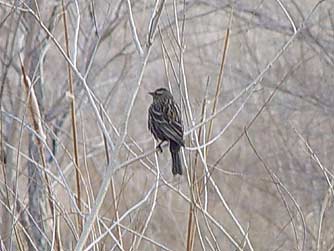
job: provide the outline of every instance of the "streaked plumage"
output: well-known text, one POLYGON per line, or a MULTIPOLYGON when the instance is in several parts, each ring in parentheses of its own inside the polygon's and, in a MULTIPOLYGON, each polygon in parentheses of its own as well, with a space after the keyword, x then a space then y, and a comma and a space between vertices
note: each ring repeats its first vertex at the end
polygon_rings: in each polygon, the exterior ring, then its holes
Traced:
POLYGON ((148 128, 152 133, 156 140, 161 140, 160 144, 164 141, 169 141, 170 145, 170 150, 172 158, 172 172, 174 175, 178 174, 182 175, 182 167, 180 158, 179 153, 181 146, 184 146, 183 135, 183 127, 180 115, 180 111, 172 96, 170 92, 164 88, 160 88, 152 92, 148 93, 153 96, 153 102, 149 108, 148 119, 148 128))

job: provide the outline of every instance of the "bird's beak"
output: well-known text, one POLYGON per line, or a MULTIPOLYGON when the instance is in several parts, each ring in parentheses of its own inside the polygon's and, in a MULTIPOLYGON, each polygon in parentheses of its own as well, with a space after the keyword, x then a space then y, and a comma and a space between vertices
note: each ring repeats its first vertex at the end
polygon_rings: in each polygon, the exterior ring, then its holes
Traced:
POLYGON ((148 91, 149 95, 154 96, 154 92, 149 92, 148 91))

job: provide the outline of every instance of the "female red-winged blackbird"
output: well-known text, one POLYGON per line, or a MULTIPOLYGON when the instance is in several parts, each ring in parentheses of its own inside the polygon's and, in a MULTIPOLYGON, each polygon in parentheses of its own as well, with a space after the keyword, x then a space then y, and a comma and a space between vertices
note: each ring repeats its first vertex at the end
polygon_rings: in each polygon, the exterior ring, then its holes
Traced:
POLYGON ((170 150, 172 158, 172 171, 173 175, 179 174, 182 175, 182 168, 179 153, 181 146, 184 146, 183 135, 183 127, 180 115, 180 111, 172 96, 170 92, 164 88, 160 88, 152 92, 148 92, 153 98, 153 102, 149 108, 148 121, 148 128, 152 133, 156 140, 161 140, 158 147, 162 152, 161 145, 164 141, 169 141, 170 145, 170 150))

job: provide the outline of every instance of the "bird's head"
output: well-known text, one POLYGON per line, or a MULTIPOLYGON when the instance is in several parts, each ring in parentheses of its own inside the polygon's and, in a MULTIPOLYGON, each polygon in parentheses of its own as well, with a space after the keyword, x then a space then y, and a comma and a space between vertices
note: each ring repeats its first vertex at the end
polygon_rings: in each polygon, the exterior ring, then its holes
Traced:
POLYGON ((149 92, 149 94, 153 97, 154 101, 155 99, 168 98, 172 98, 172 95, 171 94, 167 89, 163 88, 159 88, 157 89, 153 92, 149 92))

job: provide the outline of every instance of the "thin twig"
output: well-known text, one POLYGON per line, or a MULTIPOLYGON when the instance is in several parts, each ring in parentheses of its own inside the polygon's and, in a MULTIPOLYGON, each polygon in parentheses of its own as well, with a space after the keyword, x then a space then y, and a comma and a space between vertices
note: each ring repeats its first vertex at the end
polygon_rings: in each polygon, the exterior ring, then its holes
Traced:
POLYGON ((140 41, 138 37, 137 31, 133 16, 131 4, 130 0, 127 0, 127 4, 129 15, 129 19, 132 36, 134 42, 138 53, 140 56, 141 58, 144 54, 144 52, 141 46, 140 41))
POLYGON ((282 9, 284 13, 287 17, 293 29, 293 32, 296 33, 297 31, 297 29, 294 21, 290 14, 281 1, 282 0, 275 0, 277 3, 278 1, 278 3, 282 9))
POLYGON ((304 250, 306 237, 306 225, 304 216, 301 208, 287 188, 280 179, 268 166, 258 152, 250 138, 248 134, 246 128, 245 130, 245 134, 250 145, 253 151, 264 167, 267 172, 270 176, 272 180, 275 185, 277 190, 280 195, 291 220, 295 237, 297 244, 297 249, 299 248, 298 243, 298 239, 297 230, 294 221, 287 203, 281 190, 280 187, 284 188, 283 189, 288 195, 293 202, 301 218, 303 226, 303 237, 302 246, 301 250, 304 250))
MULTIPOLYGON (((77 195, 77 199, 76 203, 80 213, 82 209, 81 206, 81 194, 80 181, 79 158, 78 148, 77 129, 76 115, 75 108, 75 104, 74 87, 72 73, 71 68, 69 64, 67 64, 68 79, 70 98, 71 120, 72 125, 73 145, 74 157, 75 165, 76 183, 77 195)), ((67 26, 66 11, 64 5, 64 1, 62 0, 62 8, 64 28, 66 53, 68 57, 70 57, 69 44, 68 30, 67 26)), ((78 213, 77 219, 78 221, 78 229, 79 234, 82 232, 83 220, 78 213)), ((74 65, 76 64, 75 61, 76 60, 74 57, 74 65)), ((79 26, 79 22, 77 25, 79 26)))
MULTIPOLYGON (((274 64, 282 55, 296 39, 298 34, 304 29, 307 24, 307 23, 312 15, 321 3, 322 3, 326 0, 320 0, 312 9, 303 22, 297 30, 275 55, 272 60, 268 63, 257 77, 245 88, 237 95, 225 105, 216 111, 216 113, 209 116, 206 120, 195 125, 187 131, 186 130, 185 135, 191 134, 192 132, 203 125, 216 117, 222 112, 224 111, 233 104, 240 98, 245 94, 250 91, 254 90, 254 88, 263 78, 267 71, 271 69, 274 64)), ((212 141, 210 144, 213 143, 212 141)), ((196 149, 191 149, 194 150, 196 149)))

